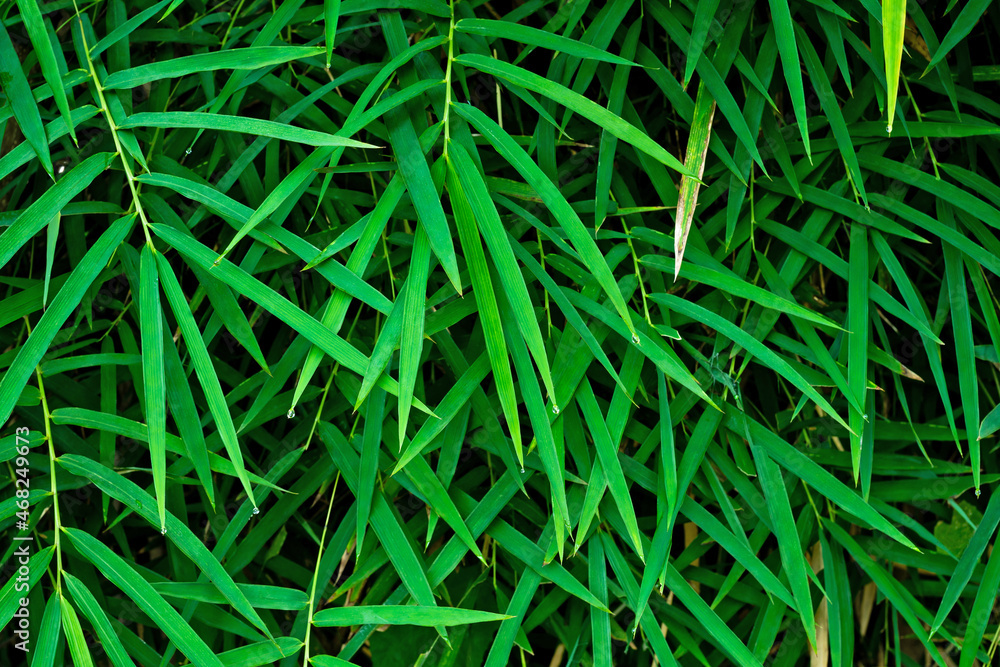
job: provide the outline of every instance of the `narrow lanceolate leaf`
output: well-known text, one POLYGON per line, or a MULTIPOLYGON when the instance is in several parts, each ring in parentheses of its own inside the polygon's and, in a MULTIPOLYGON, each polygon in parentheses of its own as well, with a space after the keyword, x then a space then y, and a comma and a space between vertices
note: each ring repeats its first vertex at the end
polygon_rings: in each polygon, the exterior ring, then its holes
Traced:
POLYGON ((684 175, 695 176, 693 172, 656 142, 634 126, 595 102, 546 78, 497 59, 475 54, 463 54, 455 59, 456 63, 469 66, 509 81, 514 84, 543 95, 588 119, 600 127, 673 169, 684 175))
POLYGON ((770 516, 783 565, 783 573, 788 580, 791 591, 795 598, 802 624, 812 645, 816 644, 816 623, 807 570, 809 565, 805 558, 785 484, 780 468, 770 458, 762 446, 753 442, 751 448, 770 516))
POLYGON ((242 453, 231 414, 221 387, 219 379, 187 300, 169 262, 160 252, 156 256, 164 293, 176 318, 213 417, 227 452, 246 493, 253 507, 257 505, 244 463, 242 453))
POLYGON ((924 75, 943 61, 947 54, 967 36, 979 21, 981 17, 988 8, 990 4, 989 0, 972 0, 965 4, 925 68, 924 75))
POLYGON ((123 123, 119 124, 118 128, 190 128, 244 133, 314 146, 327 146, 376 149, 376 146, 344 137, 267 120, 248 117, 191 112, 144 112, 131 115, 123 123))
POLYGON ((364 540, 369 521, 373 494, 376 488, 379 455, 381 448, 386 399, 384 390, 374 389, 366 405, 365 422, 362 444, 361 461, 359 471, 357 502, 357 545, 356 552, 360 557, 364 544, 364 540))
POLYGON ((545 30, 506 21, 486 19, 463 19, 455 24, 455 31, 513 40, 521 43, 544 48, 580 58, 590 59, 627 66, 636 64, 628 60, 611 54, 590 44, 545 30))
POLYGON ((695 4, 694 20, 691 32, 691 39, 688 45, 682 85, 686 89, 694 73, 699 60, 703 54, 709 33, 720 5, 720 0, 709 0, 695 4))
POLYGON ((104 651, 115 667, 132 667, 134 664, 111 625, 105 611, 89 589, 79 579, 67 572, 63 572, 62 576, 68 590, 79 609, 96 630, 104 651))
MULTIPOLYGON (((225 259, 215 265, 218 254, 197 241, 168 226, 156 224, 151 229, 201 268, 214 271, 217 277, 228 286, 259 304, 274 315, 294 328, 329 355, 355 373, 364 374, 367 364, 364 355, 338 335, 292 304, 289 300, 225 259)), ((394 395, 399 395, 397 382, 383 374, 376 383, 394 395)), ((420 400, 412 399, 413 406, 428 414, 433 414, 420 400)), ((171 294, 164 289, 169 301, 171 294)), ((161 273, 161 280, 166 280, 161 273)))
POLYGON ((798 371, 778 355, 736 325, 713 312, 674 295, 664 294, 652 294, 650 298, 699 321, 705 322, 758 358, 761 362, 775 370, 812 400, 846 429, 851 430, 847 423, 841 418, 830 404, 798 371))
MULTIPOLYGON (((860 224, 852 224, 850 236, 850 268, 852 280, 848 281, 848 384, 858 404, 864 406, 866 401, 868 353, 869 303, 868 285, 869 265, 869 248, 867 228, 860 224)), ((866 415, 851 407, 849 420, 852 432, 850 443, 853 477, 857 485, 861 473, 862 447, 873 447, 874 442, 862 442, 865 421, 874 417, 866 415)))
POLYGON ((906 0, 882 0, 882 20, 883 42, 887 91, 887 133, 891 134, 892 130, 899 84, 900 70, 906 26, 906 0))
POLYGON ((28 337, 21 345, 16 356, 0 382, 0 422, 7 422, 26 382, 70 314, 76 309, 87 290, 91 288, 95 279, 104 268, 112 254, 132 227, 135 219, 134 214, 119 219, 106 230, 88 251, 81 261, 74 269, 28 337))
POLYGON ((337 29, 341 7, 341 0, 324 0, 324 30, 326 53, 326 67, 330 69, 333 50, 334 49, 337 29))
POLYGON ((708 93, 703 79, 699 84, 695 105, 694 118, 688 140, 685 166, 694 176, 682 176, 675 218, 674 243, 674 280, 678 277, 688 237, 697 205, 701 181, 704 171, 716 105, 715 101, 708 93))
POLYGON ((155 493, 161 531, 166 531, 166 382, 165 378, 162 321, 163 315, 160 305, 160 290, 155 247, 148 243, 142 248, 140 265, 139 308, 143 375, 146 417, 149 433, 149 443, 155 493))
POLYGON ((524 465, 517 400, 509 358, 491 275, 474 215, 468 201, 468 197, 461 184, 453 164, 449 160, 447 179, 449 199, 458 229, 462 248, 471 276, 474 297, 479 308, 479 315, 501 404, 520 465, 524 465))
POLYGON ((613 498, 618 509, 625 523, 637 554, 640 560, 645 560, 634 508, 616 450, 589 382, 585 378, 580 387, 577 399, 586 420, 613 498))
POLYGON ((998 405, 989 412, 983 420, 979 430, 978 439, 981 440, 993 434, 1000 429, 1000 405, 998 405))
POLYGON ((386 117, 392 145, 401 174, 420 222, 428 238, 431 247, 441 263, 453 287, 461 295, 462 290, 452 237, 441 203, 440 196, 411 120, 400 107, 388 113, 386 117))
POLYGON ((583 224, 579 216, 552 181, 516 142, 494 121, 477 108, 466 104, 457 104, 455 111, 478 129, 503 156, 525 179, 539 195, 557 218, 589 269, 594 275, 632 334, 636 335, 628 309, 605 258, 583 224))
POLYGON ((68 127, 75 144, 76 142, 75 128, 55 53, 49 36, 52 28, 46 24, 36 0, 18 0, 17 5, 46 82, 52 91, 54 99, 61 115, 68 127))
POLYGON ((214 52, 196 54, 148 64, 110 74, 102 84, 105 89, 133 88, 159 80, 175 78, 194 73, 222 70, 253 70, 323 54, 323 47, 289 46, 263 46, 259 47, 237 48, 214 52))
MULTIPOLYGON (((53 594, 48 599, 40 622, 37 626, 33 644, 29 644, 33 653, 33 662, 42 665, 56 665, 56 651, 61 643, 62 635, 61 608, 61 596, 53 594)), ((64 572, 63 577, 69 576, 64 572)))
POLYGON ((995 604, 998 589, 1000 589, 1000 549, 995 541, 994 546, 970 611, 961 653, 959 667, 973 667, 984 639, 987 635, 987 629, 992 610, 995 604))
POLYGON ((403 320, 400 343, 398 406, 399 419, 398 430, 399 446, 401 449, 406 436, 406 428, 408 424, 410 407, 413 399, 424 336, 427 283, 430 265, 430 243, 422 226, 415 231, 413 252, 410 262, 410 271, 403 309, 403 320))
POLYGON ((936 614, 929 633, 932 636, 939 630, 964 591, 992 537, 1000 523, 1000 493, 994 492, 991 496, 985 512, 956 566, 941 599, 941 604, 936 614))
POLYGON ((35 101, 6 26, 0 23, 0 83, 18 125, 40 161, 45 171, 50 177, 54 178, 53 166, 49 148, 39 109, 35 101))
POLYGON ((319 627, 347 626, 373 623, 383 625, 412 625, 429 627, 461 625, 484 622, 503 621, 511 616, 476 610, 440 607, 402 606, 380 605, 378 606, 356 606, 332 608, 319 611, 313 617, 313 624, 319 627))
MULTIPOLYGON (((977 498, 980 494, 981 456, 981 444, 976 434, 980 426, 979 383, 974 350, 973 329, 967 283, 964 263, 958 250, 948 245, 942 247, 945 263, 945 281, 951 313, 951 321, 955 344, 955 353, 958 362, 959 392, 961 398, 969 448, 969 453, 977 498)), ((941 203, 938 210, 943 214, 948 208, 948 204, 941 203)), ((951 222, 948 215, 943 215, 946 221, 951 222)))
POLYGON ((793 20, 788 0, 769 0, 772 22, 775 30, 779 55, 786 84, 789 91, 795 119, 800 131, 807 156, 811 155, 805 94, 793 20))
POLYGON ((27 208, 21 212, 0 237, 0 267, 5 266, 23 245, 36 234, 77 195, 91 184, 116 156, 112 153, 99 153, 88 158, 60 178, 55 185, 49 188, 27 208))
POLYGON ((84 637, 78 615, 69 600, 60 592, 59 595, 62 624, 74 665, 78 667, 93 667, 93 662, 87 641, 84 637))
POLYGON ((558 407, 549 363, 537 318, 535 316, 525 280, 516 262, 511 244, 496 207, 491 198, 487 187, 470 154, 463 145, 452 142, 450 156, 453 161, 459 182, 475 214, 477 224, 496 267, 500 280, 513 311, 515 321, 536 363, 544 386, 557 411, 558 407))
POLYGON ((58 212, 52 219, 47 226, 46 248, 46 258, 43 297, 43 305, 47 303, 51 278, 52 267, 55 259, 55 250, 59 235, 59 229, 61 216, 58 212))
MULTIPOLYGON (((217 559, 185 523, 168 513, 165 522, 167 539, 171 540, 209 579, 226 600, 230 604, 270 637, 268 629, 243 592, 217 559)), ((145 519, 152 522, 159 518, 152 510, 153 498, 137 485, 123 476, 82 456, 67 454, 58 459, 60 465, 75 474, 82 476, 96 484, 101 490, 127 506, 145 519)))
POLYGON ((65 533, 81 555, 128 596, 178 647, 194 664, 222 667, 222 663, 204 641, 178 613, 124 560, 96 538, 83 531, 73 528, 64 528, 65 533))

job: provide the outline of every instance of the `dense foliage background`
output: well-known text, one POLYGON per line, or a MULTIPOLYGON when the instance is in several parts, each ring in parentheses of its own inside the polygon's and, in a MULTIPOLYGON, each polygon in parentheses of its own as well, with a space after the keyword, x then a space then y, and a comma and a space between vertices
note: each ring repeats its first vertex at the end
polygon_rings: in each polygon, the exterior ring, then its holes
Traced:
POLYGON ((998 6, 987 1, 657 0, 483 2, 479 0, 16 1, 2 5, 0 205, 0 432, 4 664, 61 665, 632 665, 961 665, 988 663, 998 643, 997 460, 1000 331, 995 290, 1000 269, 998 6), (29 614, 30 653, 18 648, 21 615, 29 614))

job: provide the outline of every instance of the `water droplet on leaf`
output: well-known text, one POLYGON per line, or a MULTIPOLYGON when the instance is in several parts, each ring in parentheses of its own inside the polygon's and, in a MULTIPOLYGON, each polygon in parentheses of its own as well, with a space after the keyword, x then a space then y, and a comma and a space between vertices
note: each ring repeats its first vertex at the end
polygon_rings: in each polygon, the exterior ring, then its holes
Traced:
POLYGON ((891 134, 892 130, 892 126, 891 125, 887 125, 886 129, 887 133, 891 134))
POLYGON ((558 415, 560 414, 560 409, 558 405, 557 404, 553 404, 552 409, 553 414, 558 415))
POLYGON ((981 495, 981 489, 977 488, 976 491, 976 496, 978 499, 981 495))
POLYGON ((192 149, 190 148, 189 148, 185 150, 185 154, 188 155, 189 155, 192 153, 192 149))
POLYGON ((522 466, 520 470, 520 471, 523 475, 526 472, 524 467, 522 466))
POLYGON ((637 333, 633 332, 632 337, 631 339, 633 344, 638 345, 640 344, 640 339, 637 333))
POLYGON ((165 535, 167 532, 167 530, 164 526, 161 530, 161 535, 165 535))
POLYGON ((290 408, 286 414, 287 419, 292 419, 294 418, 296 414, 294 408, 290 408))
POLYGON ((260 512, 259 508, 258 507, 254 507, 252 511, 253 516, 254 515, 258 515, 260 512))

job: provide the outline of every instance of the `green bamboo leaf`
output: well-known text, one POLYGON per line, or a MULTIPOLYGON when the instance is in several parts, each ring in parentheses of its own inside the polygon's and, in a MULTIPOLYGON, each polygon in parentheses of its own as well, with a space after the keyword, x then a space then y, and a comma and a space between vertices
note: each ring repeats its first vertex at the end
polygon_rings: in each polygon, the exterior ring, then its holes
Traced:
POLYGON ((476 610, 438 607, 402 606, 379 605, 381 606, 357 606, 330 608, 319 611, 313 617, 313 624, 319 627, 329 627, 359 625, 371 623, 391 625, 413 625, 431 627, 442 625, 447 626, 486 622, 501 621, 511 617, 505 615, 476 610))
POLYGON ((755 356, 763 363, 779 373, 818 405, 849 431, 851 429, 824 397, 820 394, 788 363, 760 342, 731 322, 705 308, 670 294, 651 294, 650 298, 688 316, 707 323, 755 356))
POLYGON ((156 128, 190 128, 242 133, 305 144, 312 146, 327 146, 376 149, 380 147, 344 137, 272 121, 240 116, 233 116, 192 112, 144 112, 131 115, 117 126, 122 129, 151 127, 156 128))
POLYGON ((727 404, 727 426, 735 430, 740 429, 746 424, 752 438, 764 446, 770 457, 783 467, 796 475, 813 488, 818 490, 837 505, 903 545, 916 550, 916 546, 880 513, 853 491, 800 451, 793 448, 780 437, 734 407, 727 404))
POLYGON ((357 410, 368 397, 385 370, 395 350, 400 344, 404 320, 404 311, 407 302, 405 296, 411 283, 409 276, 399 292, 391 310, 382 327, 377 338, 362 379, 362 385, 353 409, 357 410))
POLYGON ((69 130, 74 142, 77 143, 74 125, 56 55, 49 36, 53 31, 51 24, 47 24, 44 20, 38 4, 33 0, 18 0, 17 5, 44 77, 51 90, 58 109, 69 130))
POLYGON ((790 95, 796 122, 799 127, 807 157, 811 157, 811 153, 805 95, 798 49, 796 42, 796 32, 788 0, 768 0, 771 12, 772 24, 775 31, 777 45, 786 84, 790 95))
POLYGON ((46 261, 44 282, 43 295, 42 300, 45 305, 48 301, 48 297, 52 267, 54 262, 55 248, 58 239, 61 216, 58 212, 49 223, 47 227, 46 250, 46 261))
POLYGON ((548 79, 497 59, 475 54, 464 54, 455 58, 454 62, 476 68, 480 71, 500 77, 514 84, 543 95, 578 113, 617 137, 684 175, 697 179, 698 176, 640 130, 591 100, 548 79))
POLYGON ((413 400, 424 336, 427 282, 430 265, 430 246, 427 234, 422 226, 415 231, 413 252, 410 262, 410 276, 403 306, 403 321, 400 336, 400 357, 399 361, 398 410, 399 415, 398 430, 399 447, 401 451, 405 438, 411 404, 413 400))
MULTIPOLYGON (((280 295, 230 262, 224 259, 216 266, 217 255, 210 249, 178 231, 163 225, 156 224, 149 227, 158 235, 203 269, 213 269, 217 278, 233 289, 254 301, 294 328, 329 355, 354 372, 363 375, 368 362, 358 350, 280 295)), ((377 384, 393 395, 398 395, 398 384, 386 375, 381 375, 377 384)), ((429 408, 417 399, 413 399, 413 405, 427 414, 432 414, 429 408)))
POLYGON ((390 139, 398 167, 418 217, 431 246, 457 293, 462 295, 462 283, 459 277, 452 236, 442 207, 439 192, 411 121, 400 107, 390 111, 386 116, 390 139))
POLYGON ((832 131, 837 144, 848 170, 848 174, 854 187, 860 194, 862 202, 867 209, 868 202, 864 179, 861 173, 855 149, 855 141, 852 137, 844 119, 843 114, 832 88, 828 77, 814 46, 801 26, 796 25, 795 29, 798 35, 799 48, 805 57, 805 65, 832 131))
POLYGON ((48 189, 15 219, 0 237, 0 267, 5 266, 19 249, 36 234, 77 195, 91 184, 101 172, 105 170, 115 157, 114 153, 99 153, 88 158, 59 178, 56 184, 48 189))
POLYGON ((89 589, 78 579, 69 573, 63 572, 62 577, 69 591, 80 610, 96 630, 105 652, 115 667, 129 667, 135 664, 128 655, 121 641, 112 627, 105 612, 89 589))
POLYGON ((720 5, 720 0, 710 0, 706 2, 699 2, 695 7, 693 25, 691 31, 691 39, 688 45, 686 53, 687 59, 685 63, 682 86, 686 89, 691 79, 699 60, 704 52, 709 32, 711 28, 720 5))
MULTIPOLYGON (((221 387, 220 381, 184 294, 171 266, 162 253, 156 253, 155 258, 158 264, 159 277, 169 304, 176 318, 209 406, 210 411, 219 430, 220 436, 245 491, 252 505, 257 507, 250 481, 247 475, 240 446, 231 414, 221 387)), ((151 424, 150 438, 154 437, 151 424)))
POLYGON ((508 39, 562 53, 579 58, 595 60, 632 67, 635 63, 623 58, 611 54, 604 50, 587 43, 566 37, 544 30, 507 21, 484 19, 462 19, 455 24, 455 31, 497 38, 508 39))
POLYGON ((538 367, 543 383, 557 412, 559 408, 555 394, 550 368, 541 333, 523 275, 517 265, 510 241, 485 182, 476 167, 472 155, 460 143, 450 142, 451 156, 461 186, 475 214, 476 222, 494 262, 519 330, 538 367))
POLYGON ((310 657, 310 662, 318 667, 356 667, 355 663, 350 662, 339 658, 335 656, 325 655, 318 655, 310 657))
MULTIPOLYGON (((187 525, 172 514, 168 512, 163 523, 166 529, 165 535, 203 571, 212 582, 212 588, 216 590, 236 609, 259 628, 270 638, 270 633, 260 616, 255 612, 255 607, 267 608, 259 604, 251 605, 247 597, 217 560, 187 525)), ((61 466, 74 474, 86 477, 107 493, 127 506, 148 521, 154 523, 160 519, 153 510, 154 499, 137 485, 126 478, 84 457, 66 453, 57 460, 61 466)))
POLYGON ((422 426, 406 448, 402 450, 393 472, 395 474, 404 468, 410 461, 416 457, 444 431, 464 405, 468 403, 472 391, 483 383, 491 368, 491 363, 488 352, 480 355, 458 379, 438 405, 436 411, 439 418, 426 421, 422 426))
POLYGON ((145 414, 149 432, 149 442, 152 471, 161 532, 166 530, 166 383, 164 364, 163 333, 162 325, 163 316, 160 304, 159 278, 155 256, 157 252, 150 242, 141 251, 140 270, 139 303, 143 377, 145 392, 145 414))
MULTIPOLYGON (((607 574, 607 565, 601 539, 593 539, 588 542, 588 579, 591 591, 603 604, 607 604, 608 589, 607 574)), ((593 654, 595 667, 609 667, 613 666, 611 638, 610 616, 601 612, 591 612, 591 630, 594 642, 593 654)))
POLYGON ((978 439, 981 440, 993 434, 998 430, 1000 430, 1000 405, 998 405, 989 412, 983 420, 979 430, 978 439))
MULTIPOLYGON (((822 326, 842 330, 840 326, 820 313, 801 306, 790 298, 780 296, 771 291, 746 282, 720 265, 716 267, 702 266, 690 261, 682 267, 680 274, 683 278, 718 288, 730 294, 753 301, 768 308, 804 319, 822 326)), ((668 259, 660 255, 647 255, 640 258, 640 263, 666 272, 672 268, 668 259)))
POLYGON ((324 28, 326 52, 326 67, 329 69, 331 65, 331 60, 336 38, 337 27, 341 8, 341 0, 324 0, 324 28))
POLYGON ((517 145, 503 129, 479 110, 469 105, 457 104, 454 110, 472 125, 476 127, 533 188, 557 217, 579 253, 595 276, 631 333, 636 335, 629 313, 606 260, 584 226, 579 216, 571 207, 555 185, 521 147, 517 145))
POLYGON ((323 52, 322 47, 290 46, 260 46, 258 47, 238 48, 180 57, 165 61, 147 64, 110 74, 101 84, 104 89, 124 89, 133 88, 156 81, 180 77, 190 74, 220 70, 254 70, 319 55, 323 52))
MULTIPOLYGON (((42 122, 40 111, 36 104, 18 56, 5 25, 0 24, 0 83, 15 118, 26 140, 38 157, 44 170, 53 180, 55 179, 49 145, 42 122)), ((47 35, 45 39, 48 44, 47 35)))
POLYGON ((751 440, 751 448, 773 529, 774 535, 777 540, 782 564, 782 572, 788 580, 802 624, 808 636, 810 645, 816 646, 816 622, 807 571, 810 565, 805 557, 785 484, 779 467, 756 441, 751 440))
POLYGON ((589 382, 585 378, 578 389, 577 401, 585 418, 592 437, 614 501, 624 520, 637 555, 644 561, 644 555, 635 513, 615 447, 589 382))
POLYGON ((215 654, 182 617, 124 560, 96 538, 79 529, 63 528, 75 548, 105 576, 128 596, 143 612, 147 614, 194 664, 209 666, 222 666, 221 662, 215 654))
POLYGON ((698 195, 705 168, 706 159, 716 105, 715 100, 708 94, 704 78, 699 83, 695 105, 694 118, 688 140, 685 166, 694 177, 682 176, 675 217, 674 242, 674 276, 675 282, 679 274, 686 245, 698 200, 698 195))
POLYGON ((272 665, 278 663, 282 658, 287 659, 294 657, 305 644, 300 640, 292 637, 279 637, 271 641, 263 641, 220 653, 218 656, 221 662, 227 667, 258 667, 264 665, 272 665))
POLYGON ((169 4, 172 0, 162 0, 140 12, 131 18, 117 25, 90 49, 89 55, 92 60, 96 60, 107 49, 133 33, 136 29, 169 4))
MULTIPOLYGON (((960 251, 948 245, 942 247, 945 263, 945 282, 953 332, 958 363, 959 393, 961 397, 976 495, 980 496, 980 480, 981 468, 979 439, 975 436, 980 426, 979 383, 974 350, 973 330, 965 269, 960 251)), ((948 227, 955 227, 949 204, 938 200, 938 216, 948 227)))
MULTIPOLYGON (((252 608, 297 611, 308 607, 308 596, 304 591, 276 586, 248 584, 236 584, 237 588, 252 608)), ((220 592, 219 588, 214 583, 164 582, 152 582, 153 587, 160 595, 214 604, 228 604, 228 598, 220 592)))
MULTIPOLYGON (((387 501, 381 489, 376 488, 373 493, 373 499, 370 517, 371 524, 405 587, 420 606, 427 607, 436 606, 426 570, 413 538, 406 529, 398 513, 387 501)), ((320 422, 318 432, 331 458, 354 493, 358 493, 359 461, 351 446, 337 428, 326 422, 320 422)))
POLYGON ((941 627, 968 584, 986 549, 1000 522, 1000 494, 993 493, 981 520, 956 565, 941 599, 941 603, 929 631, 930 636, 936 634, 941 627))
POLYGON ((0 414, 5 422, 9 419, 22 388, 68 317, 75 310, 86 291, 90 289, 95 279, 104 268, 112 254, 131 229, 136 217, 132 214, 119 219, 108 228, 93 245, 72 272, 28 337, 20 347, 14 360, 0 381, 0 414))
POLYGON ((379 452, 380 452, 385 414, 385 392, 377 388, 366 403, 365 422, 359 471, 357 503, 357 555, 361 554, 369 521, 373 494, 376 488, 379 452))
MULTIPOLYGON (((61 605, 61 596, 53 594, 47 600, 32 651, 32 665, 54 665, 56 660, 56 653, 62 638, 61 605)), ((64 572, 67 582, 70 575, 64 572)))
MULTIPOLYGON (((932 56, 922 76, 926 74, 944 60, 945 56, 967 36, 975 26, 988 8, 990 3, 986 0, 971 0, 965 4, 932 56)), ((963 651, 963 663, 965 658, 963 651)))
POLYGON ((965 633, 960 658, 960 667, 973 667, 977 659, 982 642, 987 633, 988 622, 990 617, 990 610, 994 607, 997 591, 1000 587, 1000 552, 994 547, 990 556, 978 590, 968 616, 969 620, 965 633))
POLYGON ((453 163, 449 160, 447 167, 447 189, 461 244, 467 262, 491 365, 501 405, 520 465, 524 466, 524 457, 517 400, 507 347, 491 276, 474 214, 469 202, 469 196, 463 188, 453 163))
MULTIPOLYGON (((69 424, 97 430, 141 441, 148 441, 148 429, 145 424, 115 415, 78 408, 67 407, 53 410, 51 415, 54 424, 69 424)), ((208 454, 211 469, 215 472, 237 478, 236 470, 231 461, 210 450, 208 454)), ((173 465, 188 465, 194 465, 187 460, 189 456, 184 441, 177 436, 168 433, 166 442, 168 451, 178 455, 182 459, 173 465)), ((285 490, 248 471, 247 476, 255 484, 262 485, 274 490, 284 492, 285 490)))
MULTIPOLYGON (((20 555, 18 559, 18 565, 26 567, 28 571, 27 580, 27 588, 23 588, 26 581, 15 576, 10 577, 0 590, 0 622, 6 627, 21 606, 20 601, 41 579, 49 564, 55 551, 55 546, 49 546, 38 551, 29 557, 27 563, 20 562, 20 555)), ((21 544, 17 546, 24 548, 21 544)))
MULTIPOLYGON (((869 261, 869 246, 867 228, 854 223, 851 227, 850 240, 850 275, 861 278, 848 283, 848 384, 858 404, 862 405, 866 403, 869 332, 869 295, 868 291, 869 261)), ((850 439, 852 468, 855 484, 857 484, 861 473, 862 448, 872 448, 874 443, 863 439, 865 423, 872 418, 853 409, 848 413, 852 433, 850 439)), ((863 484, 863 495, 867 496, 867 490, 870 483, 870 469, 863 484)))
POLYGON ((886 79, 888 98, 886 110, 888 118, 886 132, 891 135, 899 84, 900 68, 904 42, 906 15, 906 0, 882 0, 882 7, 881 16, 886 79))
POLYGON ((66 635, 69 648, 74 664, 78 667, 93 667, 93 662, 87 642, 84 636, 78 615, 69 600, 60 592, 59 596, 62 625, 66 635))

